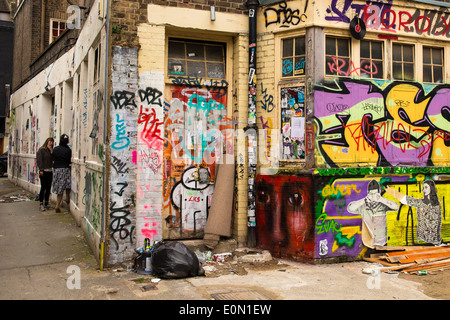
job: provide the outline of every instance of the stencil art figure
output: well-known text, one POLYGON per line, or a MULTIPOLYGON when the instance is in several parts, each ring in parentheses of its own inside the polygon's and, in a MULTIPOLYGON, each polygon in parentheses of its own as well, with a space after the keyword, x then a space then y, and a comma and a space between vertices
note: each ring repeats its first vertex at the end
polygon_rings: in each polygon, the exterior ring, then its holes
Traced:
POLYGON ((417 208, 417 226, 416 233, 417 239, 436 245, 440 245, 442 241, 441 234, 441 223, 442 217, 441 208, 441 204, 437 195, 437 190, 434 181, 430 180, 425 180, 423 183, 423 190, 424 198, 419 199, 406 195, 392 188, 387 188, 386 192, 394 197, 403 204, 417 208))
POLYGON ((362 216, 363 224, 362 236, 364 245, 368 247, 381 246, 385 245, 387 241, 387 232, 386 211, 396 211, 399 209, 399 205, 395 202, 382 197, 380 185, 377 181, 373 180, 368 184, 366 197, 352 202, 347 207, 348 212, 355 214, 359 214, 362 216))

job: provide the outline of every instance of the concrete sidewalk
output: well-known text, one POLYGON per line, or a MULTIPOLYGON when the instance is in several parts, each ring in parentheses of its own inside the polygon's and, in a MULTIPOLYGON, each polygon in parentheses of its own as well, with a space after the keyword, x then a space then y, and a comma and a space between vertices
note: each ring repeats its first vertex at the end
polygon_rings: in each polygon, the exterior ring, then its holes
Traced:
POLYGON ((109 269, 100 271, 85 241, 83 234, 69 213, 57 213, 53 210, 40 212, 33 195, 29 195, 31 200, 26 201, 23 190, 15 187, 7 178, 0 178, 0 199, 20 199, 15 202, 0 202, 0 299, 85 300, 204 300, 262 299, 271 300, 324 299, 328 300, 341 299, 383 299, 387 300, 402 299, 431 299, 421 292, 419 283, 400 279, 397 274, 381 274, 378 278, 361 272, 371 264, 364 262, 324 265, 308 265, 282 260, 279 268, 268 270, 249 270, 244 276, 236 273, 214 277, 199 277, 159 281, 153 276, 142 275, 121 269, 109 269))

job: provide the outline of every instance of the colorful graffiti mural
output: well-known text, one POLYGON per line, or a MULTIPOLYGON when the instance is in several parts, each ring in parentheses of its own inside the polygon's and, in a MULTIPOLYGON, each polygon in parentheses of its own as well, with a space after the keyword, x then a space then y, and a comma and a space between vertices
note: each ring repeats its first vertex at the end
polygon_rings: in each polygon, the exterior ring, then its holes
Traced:
POLYGON ((292 258, 299 261, 306 261, 312 259, 314 255, 314 223, 312 213, 312 183, 310 178, 305 177, 287 176, 279 175, 275 176, 263 175, 258 175, 256 179, 256 219, 257 245, 262 248, 270 250, 275 257, 283 257, 292 258))
POLYGON ((319 157, 317 161, 318 167, 327 166, 335 167, 354 166, 359 163, 369 166, 448 166, 450 157, 450 89, 450 85, 423 86, 417 83, 393 82, 371 82, 360 80, 348 80, 342 79, 335 82, 316 86, 314 99, 317 130, 316 138, 319 157))
POLYGON ((447 196, 450 186, 448 181, 432 181, 422 174, 412 175, 388 175, 368 176, 357 178, 330 178, 316 177, 315 184, 317 193, 315 205, 315 258, 320 259, 327 259, 331 258, 347 260, 356 260, 365 252, 366 248, 373 248, 377 246, 394 246, 436 244, 450 240, 450 218, 444 209, 449 207, 447 196), (435 196, 428 206, 429 193, 435 196), (430 187, 422 187, 435 184, 436 188, 430 187))
POLYGON ((163 161, 164 170, 163 175, 164 214, 168 239, 202 237, 213 191, 213 182, 215 178, 215 163, 222 160, 222 155, 226 152, 232 153, 233 148, 231 122, 227 115, 226 106, 227 100, 226 87, 193 87, 181 85, 174 85, 168 91, 170 95, 165 106, 163 161))
POLYGON ((348 23, 356 16, 362 19, 368 29, 386 31, 392 33, 404 32, 405 33, 421 35, 450 37, 449 22, 449 13, 436 10, 426 10, 418 8, 411 8, 405 9, 393 8, 393 1, 389 0, 381 2, 375 1, 369 1, 358 3, 353 0, 331 0, 330 5, 327 9, 325 19, 329 21, 348 23))

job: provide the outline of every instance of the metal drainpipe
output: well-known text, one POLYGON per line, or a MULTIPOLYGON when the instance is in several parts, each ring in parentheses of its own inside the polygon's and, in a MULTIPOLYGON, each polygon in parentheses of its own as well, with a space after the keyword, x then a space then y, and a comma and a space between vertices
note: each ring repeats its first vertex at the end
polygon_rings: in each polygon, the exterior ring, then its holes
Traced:
POLYGON ((248 84, 249 88, 248 111, 248 124, 245 129, 247 138, 248 172, 248 205, 247 212, 248 220, 247 247, 256 247, 256 196, 255 187, 257 156, 257 137, 256 114, 256 48, 257 22, 256 18, 257 8, 259 4, 257 0, 248 0, 246 4, 249 10, 249 71, 248 84))
POLYGON ((105 64, 104 105, 104 126, 103 143, 104 147, 103 160, 103 173, 102 208, 102 224, 101 228, 100 251, 100 269, 103 270, 104 264, 105 237, 105 222, 106 218, 105 215, 107 211, 106 206, 107 201, 105 201, 106 177, 106 156, 107 150, 106 146, 107 140, 107 123, 108 115, 107 113, 109 109, 108 107, 109 101, 108 88, 109 62, 109 51, 110 17, 109 11, 110 7, 110 0, 106 0, 106 9, 105 13, 106 25, 105 54, 105 64))

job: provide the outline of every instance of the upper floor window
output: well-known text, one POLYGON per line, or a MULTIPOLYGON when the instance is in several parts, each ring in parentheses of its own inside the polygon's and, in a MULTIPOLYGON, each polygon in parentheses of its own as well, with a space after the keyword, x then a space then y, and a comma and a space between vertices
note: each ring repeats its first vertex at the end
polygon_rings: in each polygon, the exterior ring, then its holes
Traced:
POLYGON ((282 40, 282 77, 300 76, 305 75, 305 36, 298 36, 300 37, 291 38, 282 40))
POLYGON ((170 38, 168 46, 168 74, 174 76, 191 76, 203 78, 203 77, 217 79, 221 79, 225 78, 225 44, 208 42, 178 40, 170 38))
POLYGON ((443 48, 433 47, 423 47, 423 81, 431 83, 442 83, 443 81, 444 52, 443 48))
POLYGON ((392 66, 393 76, 394 80, 414 80, 414 65, 415 61, 414 52, 414 45, 406 44, 402 44, 394 43, 392 49, 393 49, 392 56, 392 66))
POLYGON ((94 51, 94 55, 93 80, 94 84, 98 82, 100 78, 100 66, 101 48, 100 43, 94 51))
POLYGON ((55 40, 64 32, 67 27, 66 22, 65 20, 51 19, 50 22, 50 32, 49 43, 51 43, 55 40))
POLYGON ((350 55, 351 51, 351 43, 349 38, 342 38, 330 36, 326 36, 326 75, 347 76, 351 59, 350 55))
POLYGON ((383 59, 384 61, 383 52, 383 42, 378 41, 364 40, 360 40, 360 71, 361 77, 368 78, 372 78, 383 79, 384 75, 383 69, 384 71, 383 59))

